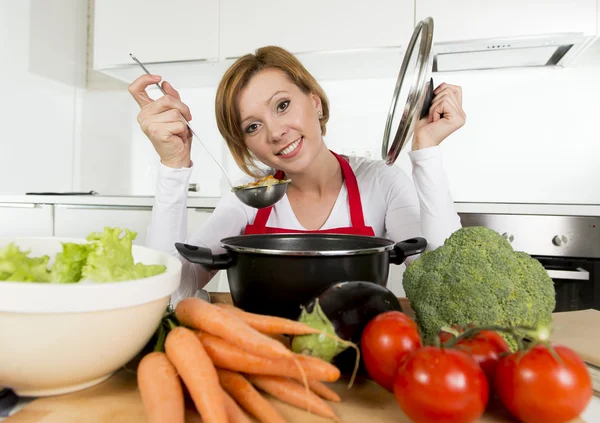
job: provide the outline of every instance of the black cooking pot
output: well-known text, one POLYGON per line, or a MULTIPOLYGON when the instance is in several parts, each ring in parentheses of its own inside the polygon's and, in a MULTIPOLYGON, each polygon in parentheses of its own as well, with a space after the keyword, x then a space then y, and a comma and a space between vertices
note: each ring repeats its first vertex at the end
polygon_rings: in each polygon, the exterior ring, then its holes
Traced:
POLYGON ((427 245, 427 240, 418 237, 396 243, 384 238, 366 236, 334 234, 271 234, 238 236, 222 239, 221 244, 226 251, 224 254, 213 255, 210 249, 179 243, 174 244, 180 254, 190 262, 203 265, 209 270, 226 269, 233 303, 246 311, 296 319, 300 312, 300 307, 321 291, 335 283, 356 280, 372 282, 383 286, 387 284, 390 263, 402 264, 408 256, 422 253, 427 245))

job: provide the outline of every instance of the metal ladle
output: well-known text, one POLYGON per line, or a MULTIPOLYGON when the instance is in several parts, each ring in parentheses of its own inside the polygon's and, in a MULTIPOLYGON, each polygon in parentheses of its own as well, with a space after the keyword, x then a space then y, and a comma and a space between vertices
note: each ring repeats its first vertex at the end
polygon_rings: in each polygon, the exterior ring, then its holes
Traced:
MULTIPOLYGON (((196 134, 188 121, 183 117, 186 124, 190 130, 193 136, 204 148, 219 167, 226 177, 231 189, 240 201, 249 206, 257 209, 269 207, 281 200, 287 191, 288 186, 290 181, 283 181, 270 186, 254 186, 250 187, 238 186, 234 187, 228 174, 218 160, 212 154, 196 134)), ((152 75, 146 68, 134 55, 130 53, 130 57, 143 69, 146 74, 152 75)), ((159 83, 154 83, 164 95, 167 95, 159 83)))

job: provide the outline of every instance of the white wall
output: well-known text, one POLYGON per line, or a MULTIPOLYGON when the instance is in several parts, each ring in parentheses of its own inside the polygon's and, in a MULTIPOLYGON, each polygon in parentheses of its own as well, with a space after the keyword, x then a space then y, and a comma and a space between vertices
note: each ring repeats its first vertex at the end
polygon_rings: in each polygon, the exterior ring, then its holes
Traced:
MULTIPOLYGON (((88 2, 79 0, 29 1, 0 0, 0 77, 4 83, 3 101, 0 106, 0 122, 3 128, 0 140, 0 193, 22 193, 26 191, 94 190, 107 195, 151 195, 154 191, 157 156, 136 122, 137 107, 127 92, 127 86, 86 69, 93 51, 89 43, 86 57, 85 41, 90 38, 86 32, 88 2)), ((522 69, 433 75, 437 84, 443 81, 463 86, 467 125, 444 142, 445 165, 455 201, 585 203, 600 204, 600 180, 596 160, 600 152, 600 137, 596 122, 600 112, 599 60, 591 60, 589 66, 569 69, 522 69)), ((395 74, 385 80, 324 81, 323 85, 331 101, 332 111, 326 140, 330 148, 343 153, 369 154, 379 159, 383 130, 395 81, 395 74)), ((222 160, 233 177, 240 176, 218 132, 214 116, 214 88, 188 89, 171 80, 193 111, 192 125, 213 153, 222 160)), ((218 195, 227 189, 219 170, 199 144, 195 143, 192 156, 196 166, 191 182, 199 182, 204 196, 218 195)), ((398 163, 410 173, 410 164, 404 151, 398 163)))
POLYGON ((79 0, 60 0, 49 2, 41 0, 19 1, 0 0, 0 79, 2 83, 2 100, 0 104, 0 193, 24 193, 28 191, 59 190, 68 190, 72 188, 73 173, 76 97, 78 87, 83 87, 85 80, 85 61, 86 3, 79 0))
MULTIPOLYGON (((600 73, 600 65, 563 69, 544 68, 470 72, 432 75, 436 84, 446 82, 462 86, 468 123, 442 144, 446 169, 455 201, 583 203, 600 204, 600 168, 596 165, 600 152, 600 133, 597 122, 600 111, 600 87, 597 83, 600 73)), ((331 102, 331 117, 326 138, 329 147, 336 151, 380 158, 382 137, 395 80, 391 78, 378 80, 323 81, 323 86, 331 102)), ((180 89, 183 99, 191 108, 194 119, 193 124, 200 136, 217 150, 222 143, 214 117, 214 89, 180 89)), ((145 169, 155 156, 149 143, 139 129, 133 128, 133 160, 135 171, 132 180, 133 193, 151 193, 154 186, 145 169)), ((194 161, 202 160, 215 172, 219 172, 199 145, 194 145, 194 161)), ((411 168, 406 149, 399 158, 398 164, 410 173, 411 168)), ((223 147, 223 154, 229 159, 229 152, 223 147)), ((234 168, 232 160, 228 160, 228 167, 234 168)))

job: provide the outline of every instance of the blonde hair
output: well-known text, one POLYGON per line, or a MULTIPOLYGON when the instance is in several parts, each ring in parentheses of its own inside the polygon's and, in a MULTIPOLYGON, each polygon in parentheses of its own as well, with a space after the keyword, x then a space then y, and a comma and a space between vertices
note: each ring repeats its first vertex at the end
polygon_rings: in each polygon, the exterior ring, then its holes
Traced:
POLYGON ((273 46, 266 46, 256 50, 254 54, 248 54, 238 58, 225 73, 217 89, 215 104, 217 126, 238 166, 248 175, 259 178, 258 168, 253 156, 246 146, 242 129, 237 99, 240 92, 248 83, 253 76, 265 69, 277 69, 285 73, 288 78, 306 94, 314 94, 320 97, 322 106, 322 116, 320 120, 322 135, 326 135, 326 126, 329 116, 329 109, 328 100, 323 89, 295 56, 281 47, 273 46))

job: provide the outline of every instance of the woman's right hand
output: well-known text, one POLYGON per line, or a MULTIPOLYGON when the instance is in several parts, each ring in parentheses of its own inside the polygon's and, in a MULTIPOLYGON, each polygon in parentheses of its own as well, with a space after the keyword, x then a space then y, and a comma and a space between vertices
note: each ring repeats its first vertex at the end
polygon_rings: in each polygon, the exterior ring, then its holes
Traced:
POLYGON ((158 83, 162 79, 158 76, 144 74, 130 84, 128 90, 138 104, 141 110, 137 117, 138 122, 142 130, 152 143, 162 162, 165 166, 174 168, 191 167, 191 147, 192 135, 184 119, 191 121, 192 117, 189 108, 181 100, 179 94, 168 82, 164 81, 161 85, 167 95, 153 101, 147 94, 146 89, 149 85, 158 83))

